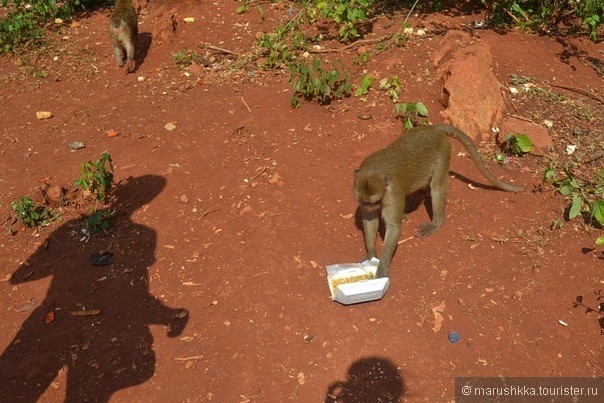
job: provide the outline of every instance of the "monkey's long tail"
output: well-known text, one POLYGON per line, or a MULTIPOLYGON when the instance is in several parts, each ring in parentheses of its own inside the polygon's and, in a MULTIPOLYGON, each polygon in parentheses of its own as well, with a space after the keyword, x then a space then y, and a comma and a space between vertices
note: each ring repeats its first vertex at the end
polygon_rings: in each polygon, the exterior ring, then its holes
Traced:
POLYGON ((438 128, 442 130, 450 136, 461 142, 470 154, 476 165, 487 180, 496 187, 506 191, 519 193, 525 191, 525 187, 523 186, 515 185, 500 181, 491 173, 485 165, 471 139, 465 134, 462 131, 451 125, 445 124, 438 124, 438 128))

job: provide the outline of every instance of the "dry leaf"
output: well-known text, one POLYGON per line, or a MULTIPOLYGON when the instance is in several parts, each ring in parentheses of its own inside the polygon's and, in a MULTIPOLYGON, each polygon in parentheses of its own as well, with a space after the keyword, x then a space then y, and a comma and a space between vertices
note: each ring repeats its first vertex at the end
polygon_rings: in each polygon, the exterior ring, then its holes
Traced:
POLYGON ((107 137, 111 138, 114 137, 118 136, 119 133, 116 131, 112 129, 110 129, 107 133, 107 137))
POLYGON ((45 320, 45 324, 49 324, 53 322, 55 318, 55 312, 54 308, 47 312, 45 320))
POLYGON ((298 383, 301 385, 304 385, 305 383, 305 376, 303 372, 300 372, 297 376, 298 383))

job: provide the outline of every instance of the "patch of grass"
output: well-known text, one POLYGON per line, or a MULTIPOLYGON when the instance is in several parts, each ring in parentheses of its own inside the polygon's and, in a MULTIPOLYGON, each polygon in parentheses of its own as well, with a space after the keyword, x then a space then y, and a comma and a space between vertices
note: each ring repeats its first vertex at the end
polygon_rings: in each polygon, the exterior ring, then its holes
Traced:
POLYGON ((94 195, 99 202, 104 202, 113 184, 113 168, 111 156, 107 153, 103 153, 99 159, 95 162, 89 161, 82 164, 80 177, 74 181, 74 185, 94 195), (106 168, 105 164, 108 164, 108 169, 106 168))

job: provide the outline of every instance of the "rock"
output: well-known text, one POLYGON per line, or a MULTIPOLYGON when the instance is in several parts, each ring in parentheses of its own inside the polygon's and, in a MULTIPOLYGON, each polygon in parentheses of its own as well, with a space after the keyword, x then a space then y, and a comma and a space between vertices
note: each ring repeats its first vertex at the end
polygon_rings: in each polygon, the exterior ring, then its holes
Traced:
POLYGON ((454 47, 468 40, 464 32, 456 36, 452 34, 449 39, 445 38, 442 47, 434 61, 441 64, 438 71, 442 84, 442 101, 446 109, 441 113, 442 119, 454 125, 464 132, 475 141, 486 140, 492 137, 492 127, 497 127, 503 116, 505 109, 505 102, 500 90, 501 86, 491 70, 492 56, 489 45, 485 43, 470 44, 453 51, 454 47), (443 59, 448 61, 442 63, 443 59), (462 39, 454 39, 458 37, 462 39))
POLYGON ((178 23, 176 16, 176 8, 169 9, 165 6, 161 6, 148 16, 146 20, 151 22, 152 26, 152 36, 154 45, 167 45, 173 40, 178 23))
POLYGON ((437 67, 447 61, 455 51, 462 47, 468 46, 472 40, 471 36, 467 32, 456 30, 448 30, 444 37, 438 49, 434 53, 432 62, 434 67, 437 67))
POLYGON ((530 154, 537 155, 543 155, 545 150, 553 146, 553 142, 547 130, 542 126, 516 118, 510 117, 505 120, 502 124, 498 136, 498 141, 501 142, 510 134, 525 134, 530 138, 534 145, 534 147, 530 154))
POLYGON ((60 186, 56 185, 55 186, 51 186, 44 190, 45 199, 47 204, 52 207, 58 207, 62 205, 64 201, 64 197, 65 193, 64 189, 60 186))
POLYGON ((196 76, 202 76, 204 71, 202 67, 195 63, 193 63, 188 67, 188 71, 192 74, 196 76))

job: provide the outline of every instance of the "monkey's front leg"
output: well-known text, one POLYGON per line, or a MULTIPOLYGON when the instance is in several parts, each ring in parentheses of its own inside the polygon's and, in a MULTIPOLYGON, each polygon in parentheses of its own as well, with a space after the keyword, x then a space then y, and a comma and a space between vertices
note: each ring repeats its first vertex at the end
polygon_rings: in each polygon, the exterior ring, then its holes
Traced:
POLYGON ((374 211, 362 211, 363 225, 364 234, 367 257, 368 260, 376 256, 375 250, 375 246, 376 238, 379 226, 379 215, 374 211))
POLYGON ((384 246, 377 269, 376 278, 388 277, 389 266, 398 244, 398 240, 402 229, 402 220, 389 220, 385 222, 386 228, 384 243, 384 246))

